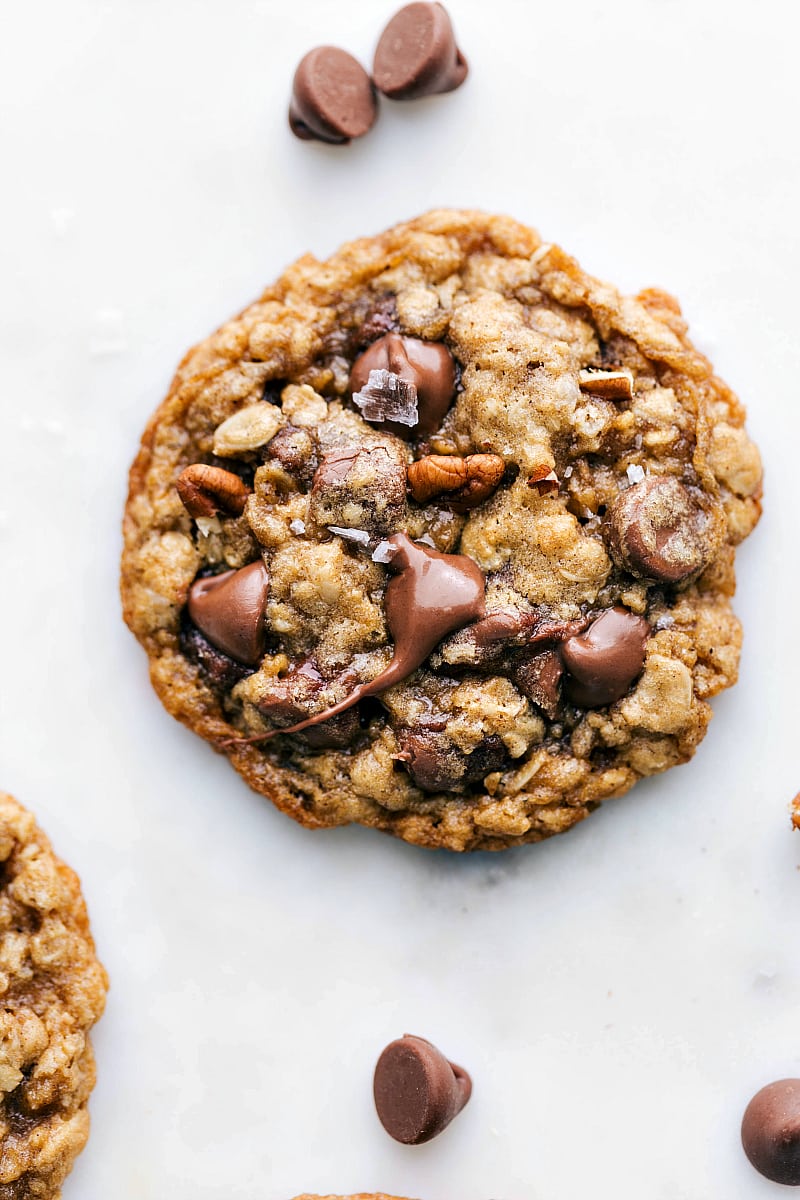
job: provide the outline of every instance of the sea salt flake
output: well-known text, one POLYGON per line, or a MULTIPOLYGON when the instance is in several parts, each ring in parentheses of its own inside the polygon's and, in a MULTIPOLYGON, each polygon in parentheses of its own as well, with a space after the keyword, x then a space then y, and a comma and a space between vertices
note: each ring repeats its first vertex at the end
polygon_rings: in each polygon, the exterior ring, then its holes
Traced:
POLYGON ((645 471, 640 465, 632 464, 627 467, 626 473, 629 483, 633 485, 642 481, 645 477, 645 471))
POLYGON ((385 540, 378 543, 371 556, 372 560, 377 563, 384 564, 389 563, 397 552, 397 547, 393 546, 390 542, 385 540))
POLYGON ((430 535, 431 534, 426 533, 420 537, 415 540, 419 543, 427 546, 433 549, 436 549, 436 544, 430 535))
POLYGON ((300 519, 293 519, 289 525, 289 529, 294 533, 298 535, 304 534, 306 529, 305 522, 300 519))
POLYGON ((370 371, 367 384, 361 391, 353 394, 353 401, 361 411, 365 420, 375 422, 392 421, 411 427, 418 425, 419 416, 416 385, 402 379, 394 373, 383 369, 370 371))
POLYGON ((198 530, 205 539, 212 534, 218 534, 222 532, 222 526, 218 517, 208 517, 198 516, 195 521, 198 530))
POLYGON ((346 540, 352 541, 365 548, 369 545, 370 537, 369 533, 364 530, 355 528, 339 527, 331 525, 327 527, 332 533, 336 534, 346 540))

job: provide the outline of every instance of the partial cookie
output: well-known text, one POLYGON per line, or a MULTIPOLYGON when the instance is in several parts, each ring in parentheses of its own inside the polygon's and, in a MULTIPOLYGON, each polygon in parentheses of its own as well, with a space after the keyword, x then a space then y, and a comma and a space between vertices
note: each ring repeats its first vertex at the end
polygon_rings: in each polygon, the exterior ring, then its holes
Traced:
POLYGON ((753 529, 760 515, 761 465, 737 398, 690 343, 676 300, 652 288, 631 299, 589 276, 564 252, 508 218, 441 210, 343 248, 325 263, 304 256, 256 303, 189 353, 147 431, 131 472, 122 571, 124 617, 148 653, 153 683, 168 710, 224 753, 249 784, 310 828, 360 822, 428 847, 497 849, 562 832, 635 782, 691 758, 711 717, 709 698, 736 680, 742 631, 732 609, 735 546, 753 529))
POLYGON ((62 1184, 87 1141, 89 1129, 88 1099, 95 1082, 95 1064, 88 1032, 103 1012, 108 977, 97 959, 77 875, 58 858, 32 816, 8 795, 0 793, 0 989, 3 993, 0 1020, 0 1200, 58 1200, 62 1184))

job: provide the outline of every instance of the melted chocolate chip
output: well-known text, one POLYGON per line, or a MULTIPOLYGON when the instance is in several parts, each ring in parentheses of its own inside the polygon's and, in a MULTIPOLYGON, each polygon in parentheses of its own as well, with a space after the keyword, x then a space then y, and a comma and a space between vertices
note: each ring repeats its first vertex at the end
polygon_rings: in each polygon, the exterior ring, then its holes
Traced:
POLYGON ((514 682, 521 692, 542 710, 551 720, 555 718, 558 712, 560 701, 560 686, 563 670, 560 654, 555 648, 543 650, 516 665, 512 674, 514 682))
POLYGON ((350 377, 350 393, 359 393, 368 386, 371 372, 387 372, 415 389, 418 408, 418 420, 413 426, 390 420, 380 422, 381 426, 406 439, 428 436, 439 428, 454 398, 456 383, 456 364, 450 352, 442 343, 427 342, 395 333, 389 333, 375 341, 354 362, 350 377))
POLYGON ((328 453, 314 475, 309 506, 309 516, 319 527, 335 526, 360 529, 374 536, 385 536, 401 522, 406 507, 406 468, 404 463, 385 446, 336 448, 328 453))
POLYGON ((719 544, 721 533, 721 516, 693 495, 686 486, 672 476, 652 476, 623 491, 607 516, 607 533, 610 551, 617 564, 637 577, 674 584, 698 573, 713 559, 719 544))
POLYGON ((443 642, 433 661, 435 667, 462 666, 480 670, 509 665, 514 661, 518 651, 545 645, 550 642, 558 643, 583 631, 589 623, 588 617, 567 622, 556 620, 540 612, 524 612, 511 608, 494 610, 472 625, 460 630, 443 642))
POLYGON ((405 1035, 385 1048, 376 1065, 373 1088, 376 1110, 383 1127, 396 1140, 404 1144, 422 1144, 440 1134, 462 1110, 470 1098, 472 1087, 469 1075, 460 1067, 448 1061, 436 1047, 426 1040, 412 1035, 405 1035))
POLYGON ((646 646, 651 631, 647 621, 623 608, 614 606, 597 618, 584 633, 568 639, 561 647, 562 660, 569 674, 566 683, 567 694, 574 703, 583 708, 603 707, 616 701, 626 693, 643 668, 646 646))
POLYGON ((771 1083, 759 1091, 750 1102, 744 1114, 741 1130, 742 1145, 750 1162, 759 1173, 776 1183, 800 1187, 800 1079, 789 1078, 771 1083))
POLYGON ((302 140, 317 140, 333 144, 344 144, 367 133, 377 118, 377 101, 374 87, 367 73, 358 61, 345 51, 333 46, 320 46, 307 53, 298 66, 294 77, 292 98, 289 113, 289 123, 293 133, 302 140))
POLYGON ((256 665, 264 653, 266 641, 266 606, 269 588, 269 578, 264 563, 260 560, 242 569, 228 571, 218 576, 209 576, 196 580, 189 591, 188 604, 189 617, 213 646, 237 661, 249 665, 256 665))
POLYGON ((479 783, 490 773, 505 768, 509 761, 508 751, 498 735, 491 735, 480 742, 470 754, 462 753, 447 735, 430 727, 401 728, 397 734, 399 749, 396 759, 406 770, 417 787, 429 793, 447 792, 452 793, 464 792, 471 785, 479 783))
MULTIPOLYGON (((259 711, 272 723, 279 728, 293 726, 308 718, 317 696, 326 683, 313 661, 307 660, 281 678, 275 678, 260 696, 257 706, 259 711)), ((313 749, 344 749, 350 746, 361 731, 358 709, 352 708, 295 736, 313 749)))
POLYGON ((304 491, 310 486, 315 472, 319 464, 316 439, 309 430, 289 424, 285 426, 271 439, 266 448, 266 453, 269 458, 279 462, 285 471, 294 478, 304 491))
POLYGON ((410 3, 396 13, 383 31, 376 50, 373 68, 373 78, 379 90, 391 99, 404 100, 452 91, 462 84, 468 72, 467 62, 457 46, 449 15, 440 3, 410 3))
POLYGON ((252 672, 250 668, 236 661, 212 645, 201 631, 187 620, 181 625, 180 640, 181 651, 187 659, 197 664, 202 670, 211 686, 222 691, 227 691, 252 672))
POLYGON ((387 587, 384 603, 387 625, 394 641, 394 654, 387 668, 371 681, 357 686, 346 699, 295 725, 244 740, 267 741, 278 732, 295 733, 328 720, 369 696, 375 695, 402 681, 422 664, 435 646, 446 634, 484 614, 485 578, 474 560, 462 555, 447 555, 415 543, 405 533, 397 533, 388 540, 394 552, 388 566, 396 574, 387 587))

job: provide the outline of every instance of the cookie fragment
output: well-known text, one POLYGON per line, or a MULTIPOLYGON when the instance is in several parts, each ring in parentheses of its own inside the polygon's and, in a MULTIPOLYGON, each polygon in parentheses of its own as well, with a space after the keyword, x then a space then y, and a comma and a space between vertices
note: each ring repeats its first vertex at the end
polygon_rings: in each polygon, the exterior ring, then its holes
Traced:
POLYGON ((108 983, 106 973, 97 959, 77 875, 55 856, 48 840, 30 815, 7 794, 0 793, 0 926, 0 932, 15 950, 4 958, 0 1028, 0 1195, 22 1199, 58 1200, 64 1181, 89 1134, 88 1100, 95 1083, 95 1063, 88 1032, 103 1013, 108 983))

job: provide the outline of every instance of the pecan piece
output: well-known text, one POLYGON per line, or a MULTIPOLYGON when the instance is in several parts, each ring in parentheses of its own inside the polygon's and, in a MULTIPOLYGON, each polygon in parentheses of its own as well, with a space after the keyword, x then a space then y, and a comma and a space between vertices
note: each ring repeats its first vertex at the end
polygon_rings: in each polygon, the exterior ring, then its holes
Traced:
POLYGON ((598 370, 586 369, 579 372, 579 384, 581 391, 593 396, 609 400, 633 400, 633 376, 630 370, 626 369, 614 370, 598 370))
POLYGON ((537 492, 540 496, 559 493, 560 485, 559 480, 554 470, 549 470, 545 466, 536 470, 529 478, 527 482, 529 487, 537 492))
POLYGON ((241 516, 250 491, 238 475, 221 468, 205 464, 193 464, 183 471, 176 482, 176 490, 187 512, 194 518, 203 517, 210 518, 222 513, 229 516, 241 516))
POLYGON ((421 504, 425 504, 434 497, 446 494, 448 506, 459 513, 475 507, 490 497, 499 485, 505 471, 505 461, 497 454, 485 453, 471 455, 464 458, 454 455, 428 455, 409 465, 408 470, 409 489, 414 500, 421 504))

